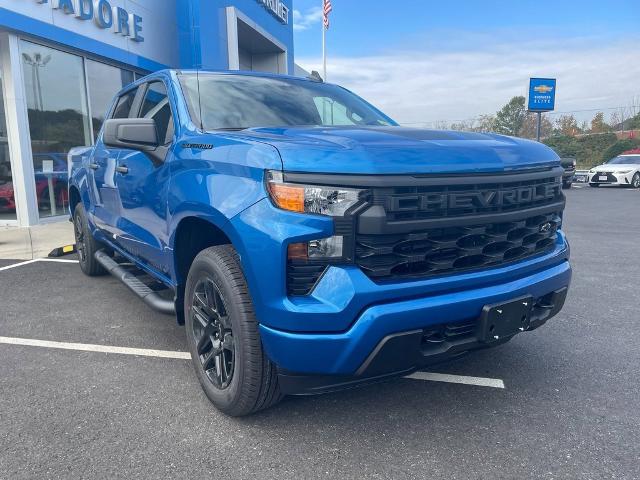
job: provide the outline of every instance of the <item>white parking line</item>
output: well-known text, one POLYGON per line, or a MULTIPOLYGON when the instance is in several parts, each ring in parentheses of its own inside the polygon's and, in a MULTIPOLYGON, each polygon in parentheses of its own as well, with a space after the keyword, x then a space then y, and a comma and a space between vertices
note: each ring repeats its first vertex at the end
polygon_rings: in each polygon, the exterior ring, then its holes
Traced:
POLYGON ((59 342, 20 338, 8 337, 0 337, 0 344, 18 345, 56 349, 106 353, 111 353, 129 355, 187 360, 191 358, 189 353, 185 352, 148 349, 133 348, 88 344, 59 342))
POLYGON ((39 262, 43 262, 60 263, 71 263, 78 264, 79 260, 62 259, 46 258, 41 258, 36 260, 39 262))
POLYGON ((0 271, 3 271, 18 267, 25 265, 31 264, 36 262, 39 260, 30 260, 28 261, 22 262, 3 267, 0 268, 0 271))
POLYGON ((424 372, 416 372, 404 378, 417 380, 441 382, 462 384, 471 385, 504 389, 505 387, 503 380, 499 379, 455 375, 424 372))
MULTIPOLYGON (((135 348, 90 344, 49 341, 11 337, 0 337, 0 344, 25 346, 56 349, 103 353, 110 353, 137 356, 174 359, 187 360, 191 359, 190 353, 186 352, 135 348)), ((496 379, 455 375, 425 372, 416 372, 404 378, 418 380, 462 384, 496 388, 501 389, 505 388, 504 382, 500 379, 496 379)))
POLYGON ((61 263, 65 263, 76 264, 80 262, 77 260, 59 259, 43 258, 36 259, 25 261, 3 267, 0 268, 0 271, 3 271, 23 266, 39 262, 61 263))

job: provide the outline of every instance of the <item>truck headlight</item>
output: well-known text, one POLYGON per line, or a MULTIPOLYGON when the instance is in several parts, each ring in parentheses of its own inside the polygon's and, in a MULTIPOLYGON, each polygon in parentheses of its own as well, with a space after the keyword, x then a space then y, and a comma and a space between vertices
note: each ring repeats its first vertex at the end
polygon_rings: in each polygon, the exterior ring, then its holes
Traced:
POLYGON ((338 187, 295 184, 283 182, 283 172, 267 171, 267 188, 271 198, 275 205, 282 209, 296 212, 317 214, 335 217, 344 216, 347 211, 359 201, 361 190, 338 187))
POLYGON ((288 247, 288 259, 291 261, 306 261, 339 260, 343 258, 343 248, 344 238, 341 236, 333 236, 327 238, 315 239, 308 242, 291 244, 288 247))
POLYGON ((615 172, 618 174, 625 175, 630 173, 633 171, 630 169, 628 170, 621 171, 615 172))

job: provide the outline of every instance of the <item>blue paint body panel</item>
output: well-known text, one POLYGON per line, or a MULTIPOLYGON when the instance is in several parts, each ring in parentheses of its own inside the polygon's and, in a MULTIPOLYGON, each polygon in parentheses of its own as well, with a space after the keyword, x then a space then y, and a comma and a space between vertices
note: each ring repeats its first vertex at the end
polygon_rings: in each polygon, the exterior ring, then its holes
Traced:
POLYGON ((265 170, 342 174, 478 174, 525 171, 560 165, 557 155, 542 144, 497 135, 416 130, 398 127, 253 129, 237 132, 200 132, 190 119, 175 72, 165 70, 150 77, 165 82, 175 116, 175 137, 164 164, 153 166, 146 155, 132 151, 109 152, 100 139, 95 147, 72 150, 71 188, 78 189, 95 235, 170 287, 178 290, 185 285, 175 266, 176 234, 185 220, 195 218, 211 223, 227 235, 239 255, 260 327, 263 345, 272 361, 288 371, 318 374, 353 374, 379 342, 389 334, 478 317, 484 305, 524 295, 543 296, 570 284, 569 244, 560 230, 552 252, 497 267, 438 277, 376 283, 355 265, 330 266, 308 297, 287 296, 286 281, 287 245, 333 235, 335 222, 330 217, 290 212, 275 208, 265 188, 265 170), (118 179, 113 169, 125 161, 131 170, 124 180, 118 179), (105 162, 104 172, 93 174, 87 166, 92 162, 105 162), (211 149, 193 148, 193 144, 211 144, 211 149))

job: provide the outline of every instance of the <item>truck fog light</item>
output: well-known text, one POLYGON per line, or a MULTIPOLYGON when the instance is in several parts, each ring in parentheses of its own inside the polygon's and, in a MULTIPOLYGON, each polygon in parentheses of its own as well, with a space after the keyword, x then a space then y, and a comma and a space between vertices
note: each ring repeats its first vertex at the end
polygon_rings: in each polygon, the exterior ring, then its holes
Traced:
POLYGON ((334 236, 332 237, 310 241, 308 245, 308 253, 310 259, 323 258, 338 258, 343 256, 343 236, 334 236))
POLYGON ((334 236, 328 238, 318 239, 303 243, 290 244, 288 247, 288 260, 309 260, 332 259, 341 258, 343 254, 343 236, 334 236))

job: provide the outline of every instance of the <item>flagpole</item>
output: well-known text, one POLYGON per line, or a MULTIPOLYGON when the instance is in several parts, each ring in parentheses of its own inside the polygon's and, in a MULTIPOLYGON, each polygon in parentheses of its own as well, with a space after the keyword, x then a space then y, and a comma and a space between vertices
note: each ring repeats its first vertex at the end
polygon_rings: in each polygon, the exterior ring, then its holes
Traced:
MULTIPOLYGON (((324 23, 324 21, 321 26, 322 30, 322 45, 323 67, 323 79, 326 83, 327 79, 327 72, 326 49, 326 27, 324 23)), ((323 10, 324 8, 324 0, 323 1, 323 10)))

